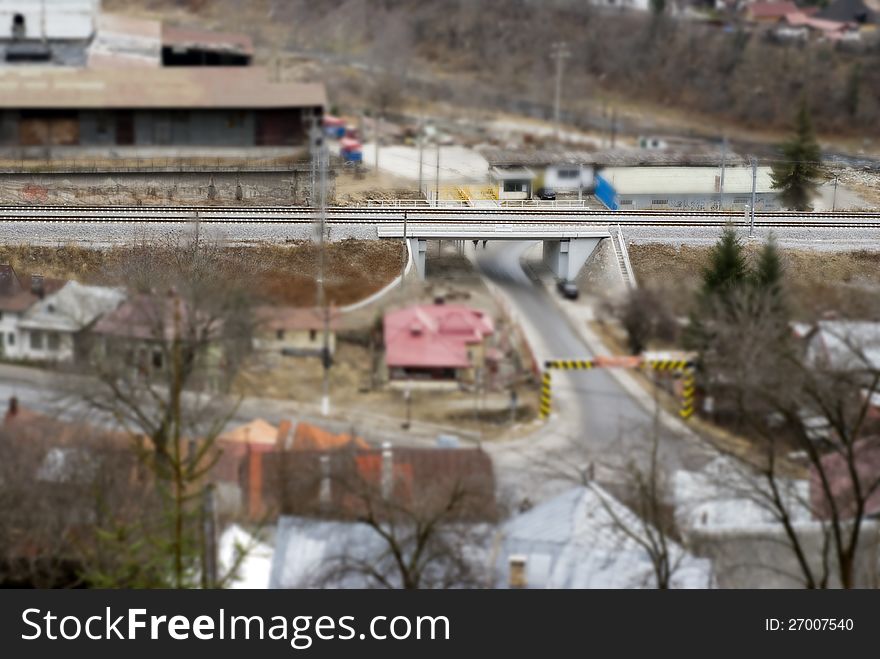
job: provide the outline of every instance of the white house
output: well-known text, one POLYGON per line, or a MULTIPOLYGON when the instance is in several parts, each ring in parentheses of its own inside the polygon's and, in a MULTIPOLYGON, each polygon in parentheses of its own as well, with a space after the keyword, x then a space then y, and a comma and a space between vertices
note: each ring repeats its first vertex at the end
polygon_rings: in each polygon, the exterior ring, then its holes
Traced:
POLYGON ((77 347, 80 334, 102 315, 117 308, 125 298, 124 292, 119 289, 97 286, 87 286, 71 280, 57 291, 46 296, 26 311, 18 322, 16 348, 8 356, 39 361, 72 362, 77 355, 77 347))
POLYGON ((21 319, 29 309, 48 293, 52 293, 65 283, 61 280, 45 278, 39 275, 19 276, 10 264, 0 264, 0 356, 18 358, 20 343, 18 332, 18 326, 21 319))

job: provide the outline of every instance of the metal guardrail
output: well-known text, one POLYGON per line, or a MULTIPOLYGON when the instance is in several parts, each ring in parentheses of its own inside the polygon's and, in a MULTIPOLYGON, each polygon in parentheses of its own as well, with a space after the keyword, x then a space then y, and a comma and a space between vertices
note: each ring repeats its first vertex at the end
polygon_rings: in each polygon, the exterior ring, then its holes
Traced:
POLYGON ((630 288, 637 288, 637 283, 629 256, 625 241, 620 224, 618 224, 616 237, 620 255, 624 265, 630 288))

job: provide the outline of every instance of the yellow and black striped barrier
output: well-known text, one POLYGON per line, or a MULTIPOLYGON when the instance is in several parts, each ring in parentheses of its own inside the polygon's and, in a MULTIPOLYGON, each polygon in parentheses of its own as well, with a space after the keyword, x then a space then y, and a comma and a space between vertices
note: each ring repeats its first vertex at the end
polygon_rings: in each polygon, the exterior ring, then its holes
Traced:
POLYGON ((683 385, 681 406, 679 412, 681 418, 687 420, 694 414, 695 378, 694 370, 689 363, 683 370, 683 385))
POLYGON ((549 369, 544 371, 542 378, 542 386, 540 400, 540 418, 545 419, 549 416, 551 408, 551 373, 549 369))
POLYGON ((656 371, 679 372, 683 374, 682 400, 679 412, 681 418, 687 420, 694 414, 695 380, 693 365, 689 360, 648 360, 641 362, 636 358, 601 357, 594 360, 549 360, 544 363, 545 368, 542 378, 542 383, 539 414, 541 419, 548 419, 552 409, 552 370, 590 370, 596 368, 623 367, 631 367, 636 366, 640 363, 656 371))
POLYGON ((594 367, 594 362, 591 360, 553 360, 545 362, 545 367, 548 371, 550 369, 567 370, 586 370, 594 367))

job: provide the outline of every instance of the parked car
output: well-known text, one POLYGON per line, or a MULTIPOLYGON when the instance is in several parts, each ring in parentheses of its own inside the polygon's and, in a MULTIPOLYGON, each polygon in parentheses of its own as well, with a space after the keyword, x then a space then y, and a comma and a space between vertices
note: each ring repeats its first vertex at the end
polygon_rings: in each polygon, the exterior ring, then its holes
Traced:
POLYGON ((576 300, 579 296, 579 291, 575 282, 568 280, 560 279, 557 283, 557 288, 560 294, 565 298, 571 300, 576 300))
POLYGON ((542 187, 537 190, 535 197, 541 200, 556 200, 556 192, 554 189, 546 187, 542 187))

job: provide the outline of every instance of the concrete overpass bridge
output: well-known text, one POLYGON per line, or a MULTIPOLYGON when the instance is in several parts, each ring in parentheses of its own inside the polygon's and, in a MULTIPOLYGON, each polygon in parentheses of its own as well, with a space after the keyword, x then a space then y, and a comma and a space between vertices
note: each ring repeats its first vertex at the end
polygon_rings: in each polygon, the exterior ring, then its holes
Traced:
POLYGON ((601 240, 611 238, 611 234, 607 226, 574 226, 570 224, 513 224, 501 222, 475 222, 471 224, 428 223, 421 221, 417 223, 379 225, 377 229, 379 238, 406 239, 419 277, 424 278, 426 274, 428 240, 471 241, 495 241, 499 240, 534 241, 539 240, 543 242, 543 260, 547 267, 560 279, 574 280, 601 240))

